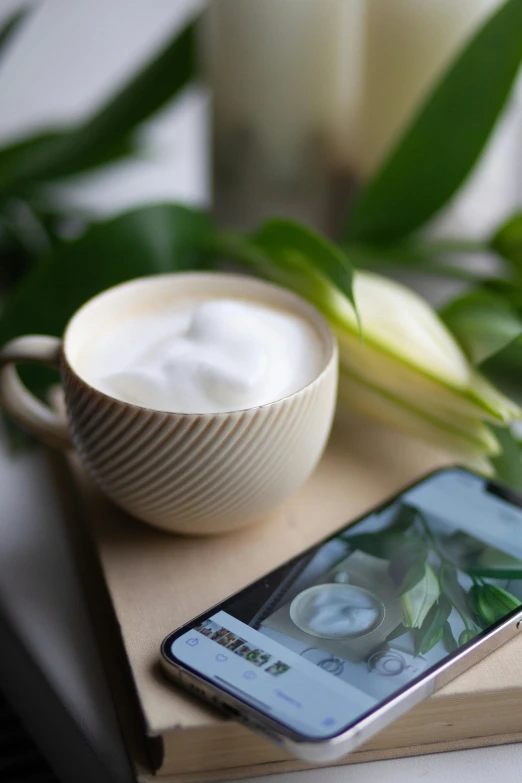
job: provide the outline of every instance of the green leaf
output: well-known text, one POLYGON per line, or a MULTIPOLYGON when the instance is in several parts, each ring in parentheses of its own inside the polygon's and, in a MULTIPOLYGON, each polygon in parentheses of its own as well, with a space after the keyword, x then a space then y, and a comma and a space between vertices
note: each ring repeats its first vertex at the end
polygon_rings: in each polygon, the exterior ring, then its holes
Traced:
POLYGON ((401 503, 398 508, 391 524, 387 527, 374 533, 356 534, 342 534, 341 537, 355 550, 360 550, 366 553, 382 559, 390 559, 394 554, 401 547, 404 535, 415 522, 417 511, 414 507, 401 503))
POLYGON ((458 646, 454 636, 450 625, 448 621, 446 621, 443 626, 442 637, 444 645, 448 653, 452 653, 456 650, 458 646))
POLYGON ((518 71, 522 56, 522 1, 507 0, 482 27, 464 48, 436 86, 380 169, 361 194, 354 207, 346 235, 350 240, 386 242, 403 238, 423 225, 445 205, 464 181, 477 161, 505 104, 518 71))
POLYGON ((522 604, 519 598, 503 588, 499 587, 498 585, 486 584, 484 587, 488 594, 489 600, 499 613, 499 620, 506 614, 519 608, 522 604))
POLYGON ((516 310, 519 315, 522 315, 522 287, 519 280, 515 278, 508 279, 504 276, 500 277, 491 277, 481 282, 481 287, 488 291, 501 297, 511 305, 516 310))
POLYGON ((457 570, 451 565, 444 563, 441 567, 439 577, 441 589, 462 617, 470 618, 470 610, 467 593, 461 585, 458 580, 457 570))
POLYGON ((422 626, 416 634, 416 641, 415 645, 416 653, 426 654, 433 647, 442 639, 444 626, 452 610, 452 604, 446 596, 442 595, 430 610, 422 626))
POLYGON ((385 640, 385 643, 388 643, 393 640, 402 636, 407 633, 411 631, 411 628, 406 627, 402 622, 393 630, 389 633, 385 640))
POLYGON ((472 362, 477 365, 505 349, 512 342, 522 335, 522 319, 506 300, 501 297, 489 292, 477 289, 453 301, 443 309, 440 314, 443 320, 457 339, 472 362))
POLYGON ((482 374, 486 376, 490 382, 502 390, 503 393, 515 401, 522 406, 522 339, 519 338, 509 344, 501 351, 485 360, 482 364, 480 369, 482 374))
POLYGON ((408 531, 416 521, 419 512, 417 508, 404 502, 400 502, 395 512, 390 526, 386 528, 386 531, 392 532, 396 535, 402 535, 408 531))
POLYGON ((485 584, 476 584, 470 589, 469 594, 470 602, 474 612, 478 619, 481 620, 485 627, 492 625, 502 619, 508 614, 516 609, 520 606, 520 601, 513 595, 507 591, 495 585, 485 584))
POLYGON ((130 137, 125 137, 112 140, 107 139, 105 143, 88 150, 84 148, 81 154, 79 146, 75 152, 71 147, 71 139, 76 138, 76 129, 64 131, 46 131, 15 142, 0 149, 0 195, 22 193, 46 180, 70 174, 79 174, 93 168, 117 161, 133 153, 135 148, 130 137))
POLYGON ((353 292, 353 267, 346 253, 322 236, 305 226, 289 220, 275 219, 265 223, 252 239, 253 244, 262 251, 284 273, 304 275, 306 288, 313 280, 315 275, 319 274, 347 297, 356 310, 353 292))
POLYGON ((507 615, 521 606, 521 602, 518 598, 507 591, 495 585, 485 584, 476 584, 472 586, 469 592, 470 600, 471 605, 478 619, 482 621, 486 627, 495 623, 501 620, 507 615))
POLYGON ((497 231, 490 241, 490 247, 502 257, 512 263, 519 272, 522 272, 522 214, 518 213, 509 218, 497 231))
POLYGON ((471 576, 502 580, 522 580, 522 569, 515 569, 511 570, 506 568, 471 568, 467 570, 471 576))
POLYGON ((400 544, 392 554, 392 558, 388 570, 390 577, 400 590, 400 593, 406 592, 416 585, 423 577, 425 573, 425 563, 428 551, 427 542, 418 536, 410 536, 402 539, 400 544))
POLYGON ((431 566, 426 562, 422 568, 422 578, 418 579, 417 565, 413 564, 404 576, 400 591, 404 625, 411 628, 421 628, 430 610, 440 596, 440 588, 438 580, 431 566))
POLYGON ((69 318, 81 304, 104 289, 133 278, 152 274, 201 268, 208 265, 213 236, 213 226, 205 214, 175 205, 154 205, 128 212, 108 221, 95 224, 78 240, 62 245, 33 269, 11 293, 0 316, 0 345, 12 337, 28 333, 61 334, 69 318))
POLYGON ((395 597, 402 596, 414 588, 421 580, 425 578, 426 570, 423 562, 413 562, 406 570, 399 585, 400 585, 395 597))
POLYGON ((347 535, 342 537, 350 546, 354 551, 358 550, 378 558, 387 559, 390 554, 390 541, 389 537, 380 535, 379 533, 369 534, 347 535))
POLYGON ((471 641, 472 639, 476 637, 478 632, 472 629, 464 629, 459 636, 458 643, 459 647, 464 645, 471 641))
POLYGON ((393 243, 370 243, 345 242, 342 247, 358 269, 367 269, 395 276, 399 272, 408 272, 409 274, 459 280, 475 283, 482 276, 477 270, 453 263, 444 263, 443 258, 451 254, 464 256, 470 253, 483 253, 488 248, 482 243, 465 240, 439 240, 420 238, 416 236, 393 243))
POLYGON ((196 75, 196 38, 195 23, 190 23, 181 32, 177 31, 174 37, 154 59, 100 109, 94 116, 82 125, 63 132, 47 132, 11 145, 0 150, 0 191, 17 191, 41 181, 68 176, 108 162, 129 153, 133 148, 130 137, 137 127, 161 108, 179 92, 196 75))
POLYGON ((13 38, 20 26, 32 9, 27 7, 25 7, 9 16, 2 26, 0 28, 0 58, 4 55, 13 38))
POLYGON ((512 567, 499 565, 483 566, 471 567, 467 569, 467 573, 471 576, 501 580, 522 580, 522 564, 517 558, 510 558, 516 564, 512 567))
POLYGON ((491 460, 498 478, 515 489, 522 492, 522 442, 507 428, 493 428, 502 449, 500 453, 491 460))

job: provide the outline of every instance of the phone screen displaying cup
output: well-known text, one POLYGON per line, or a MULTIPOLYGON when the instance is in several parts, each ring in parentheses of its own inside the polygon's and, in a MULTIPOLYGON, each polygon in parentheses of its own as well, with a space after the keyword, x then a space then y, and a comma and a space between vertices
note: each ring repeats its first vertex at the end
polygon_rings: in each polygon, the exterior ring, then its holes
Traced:
POLYGON ((516 612, 522 604, 522 508, 505 492, 478 475, 456 468, 437 472, 388 503, 270 574, 170 636, 164 647, 166 655, 283 725, 311 738, 325 739, 339 733, 468 644, 516 612))

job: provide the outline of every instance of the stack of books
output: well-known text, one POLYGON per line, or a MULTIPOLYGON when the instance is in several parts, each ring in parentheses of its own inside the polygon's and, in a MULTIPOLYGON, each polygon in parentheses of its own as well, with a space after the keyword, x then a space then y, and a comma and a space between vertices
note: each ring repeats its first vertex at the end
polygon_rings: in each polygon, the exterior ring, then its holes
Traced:
MULTIPOLYGON (((87 598, 97 645, 101 654, 124 739, 137 779, 164 783, 223 780, 302 769, 308 766, 283 754, 279 748, 231 720, 224 719, 165 679, 158 666, 161 640, 179 625, 331 532, 423 474, 447 461, 444 455, 407 438, 353 419, 337 427, 318 470, 301 491, 275 512, 240 532, 213 538, 181 538, 149 528, 125 514, 103 498, 86 475, 76 454, 54 459, 54 473, 69 523, 67 533, 87 598)), ((389 758, 511 742, 522 739, 522 640, 516 639, 490 656, 380 733, 358 751, 345 759, 346 763, 389 758)))
MULTIPOLYGON (((444 464, 443 455, 406 438, 363 424, 358 429, 339 425, 317 472, 294 498, 259 523, 232 535, 202 539, 181 538, 146 527, 108 503, 89 481, 77 457, 70 456, 68 463, 86 515, 92 558, 88 570, 92 574, 96 562, 99 580, 112 613, 112 642, 100 645, 112 654, 106 657, 110 680, 115 681, 115 668, 120 672, 119 687, 114 689, 115 701, 123 720, 128 722, 129 745, 139 741, 140 762, 136 762, 143 780, 151 773, 166 783, 240 778, 273 771, 304 769, 307 765, 287 757, 277 747, 233 721, 222 718, 166 680, 158 667, 159 647, 167 633, 329 533, 429 470, 444 464), (120 650, 120 662, 114 667, 114 650, 120 650), (127 718, 135 711, 133 726, 127 718)), ((522 731, 522 642, 515 640, 444 688, 346 759, 347 763, 514 741, 522 731)))

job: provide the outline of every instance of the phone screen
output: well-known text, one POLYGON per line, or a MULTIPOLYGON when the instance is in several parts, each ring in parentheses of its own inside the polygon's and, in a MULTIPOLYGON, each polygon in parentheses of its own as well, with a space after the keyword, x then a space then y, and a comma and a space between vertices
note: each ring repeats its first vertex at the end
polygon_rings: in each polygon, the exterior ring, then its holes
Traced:
POLYGON ((276 570, 170 636, 164 646, 165 654, 292 730, 313 740, 335 736, 402 690, 446 658, 517 611, 522 601, 522 509, 497 487, 477 475, 461 469, 446 469, 428 477, 388 503, 276 570))

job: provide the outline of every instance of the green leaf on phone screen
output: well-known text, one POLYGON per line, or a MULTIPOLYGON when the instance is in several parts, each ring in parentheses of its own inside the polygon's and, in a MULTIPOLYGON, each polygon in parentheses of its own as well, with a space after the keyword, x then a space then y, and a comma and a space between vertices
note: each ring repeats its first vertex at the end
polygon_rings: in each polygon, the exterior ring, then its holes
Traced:
POLYGON ((443 628, 442 639, 445 647, 448 653, 454 652, 458 647, 457 642, 454 636, 450 625, 448 621, 445 621, 443 628))
POLYGON ((411 628, 407 627, 402 623, 389 633, 385 640, 385 643, 389 643, 395 639, 398 638, 411 631, 411 628))
POLYGON ((460 614, 465 617, 470 617, 470 608, 467 593, 461 585, 458 580, 457 570, 449 564, 445 563, 441 567, 439 575, 440 585, 442 591, 460 614))
POLYGON ((478 635, 478 631, 471 629, 464 629, 459 636, 458 643, 459 647, 465 645, 470 641, 478 635))
POLYGON ((390 525, 384 529, 375 533, 359 534, 352 534, 348 533, 341 536, 354 550, 358 549, 368 554, 384 559, 390 559, 401 546, 404 534, 410 529, 415 522, 417 515, 417 509, 401 502, 390 525))
POLYGON ((469 590, 470 603, 476 616, 486 627, 499 621, 520 607, 521 603, 519 599, 508 591, 495 585, 482 583, 484 584, 474 584, 469 590))
POLYGON ((407 537, 402 539, 401 543, 392 554, 388 572, 394 583, 400 588, 400 593, 405 592, 413 587, 423 578, 425 571, 425 563, 428 551, 428 547, 426 541, 416 535, 407 537))
POLYGON ((487 577, 500 580, 522 580, 522 563, 520 559, 494 547, 490 546, 484 546, 476 552, 475 556, 469 559, 466 567, 466 571, 469 575, 482 578, 487 577))
POLYGON ((415 632, 415 645, 416 654, 425 654, 437 644, 443 637, 443 632, 444 626, 452 610, 452 604, 446 596, 442 595, 430 610, 421 628, 415 632))
POLYGON ((347 230, 347 239, 360 242, 382 242, 399 240, 421 227, 445 205, 465 180, 477 161, 506 102, 518 72, 522 57, 522 3, 518 0, 507 0, 483 25, 465 46, 442 77, 375 176, 362 192, 354 207, 347 230))
POLYGON ((424 562, 412 562, 411 564, 404 573, 400 582, 398 591, 397 591, 396 596, 401 596, 413 589, 421 580, 425 578, 426 572, 426 568, 424 562))

